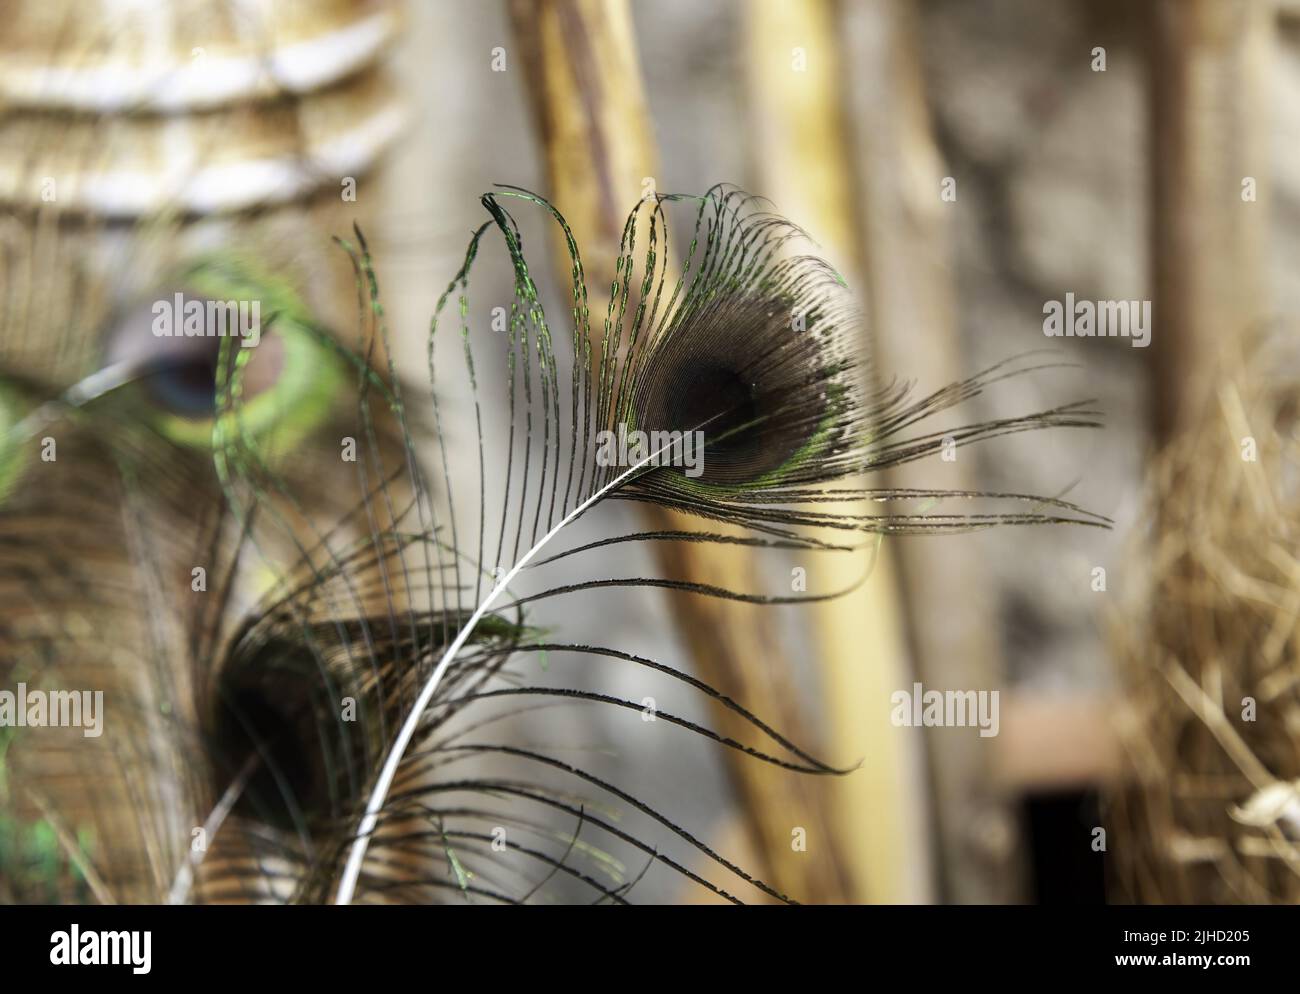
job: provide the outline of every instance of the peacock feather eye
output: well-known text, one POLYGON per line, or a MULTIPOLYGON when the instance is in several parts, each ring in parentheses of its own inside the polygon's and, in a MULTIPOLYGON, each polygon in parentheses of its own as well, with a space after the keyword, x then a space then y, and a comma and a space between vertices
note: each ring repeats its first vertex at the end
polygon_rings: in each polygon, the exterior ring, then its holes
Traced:
POLYGON ((235 659, 222 675, 211 725, 212 752, 219 775, 227 781, 236 778, 247 765, 253 769, 236 807, 236 812, 284 831, 331 814, 337 817, 359 790, 360 766, 366 753, 358 725, 346 720, 336 703, 356 689, 334 686, 327 669, 321 665, 308 646, 290 639, 274 638, 235 659))
POLYGON ((633 399, 633 422, 653 439, 660 433, 697 433, 700 445, 698 474, 687 473, 678 465, 665 466, 659 473, 674 484, 696 489, 766 486, 830 444, 846 386, 837 379, 840 368, 829 358, 824 344, 793 296, 758 292, 716 297, 674 324, 651 352, 633 399))
MULTIPOLYGON (((259 613, 213 674, 203 730, 219 785, 247 777, 233 811, 250 822, 286 833, 326 836, 355 809, 390 727, 400 716, 402 704, 409 699, 418 670, 399 663, 402 650, 436 651, 457 633, 463 617, 437 616, 428 632, 408 643, 408 633, 396 633, 392 644, 360 618, 312 622, 313 604, 302 602, 278 605, 259 613), (354 648, 365 640, 367 629, 377 651, 369 666, 357 668, 354 648)), ((484 669, 499 665, 522 638, 535 632, 498 615, 485 616, 470 637, 471 647, 482 656, 484 669)))
POLYGON ((125 363, 138 369, 134 398, 143 420, 172 443, 197 450, 210 449, 215 433, 236 431, 255 442, 266 456, 288 452, 323 422, 333 407, 344 380, 342 364, 318 328, 301 296, 288 281, 270 274, 248 259, 232 253, 197 260, 168 283, 166 290, 132 308, 116 322, 107 342, 107 364, 125 363), (223 410, 220 389, 225 382, 228 392, 223 410))

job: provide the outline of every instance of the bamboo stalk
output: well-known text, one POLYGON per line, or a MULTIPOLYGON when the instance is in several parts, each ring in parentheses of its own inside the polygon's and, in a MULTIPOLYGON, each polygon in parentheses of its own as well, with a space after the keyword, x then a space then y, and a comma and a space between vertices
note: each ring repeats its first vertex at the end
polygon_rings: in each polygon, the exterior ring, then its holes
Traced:
MULTIPOLYGON (((860 214, 874 342, 881 369, 932 390, 964 377, 948 253, 948 212, 961 206, 941 199, 942 159, 933 137, 918 54, 914 9, 900 0, 864 0, 845 9, 843 31, 848 58, 845 90, 850 96, 860 180, 860 214)), ((989 621, 996 615, 974 544, 966 537, 937 541, 922 537, 896 546, 906 595, 908 635, 920 680, 927 689, 998 689, 1003 681, 999 644, 989 621)), ((1015 816, 992 779, 993 750, 984 739, 973 748, 966 729, 927 728, 926 742, 939 838, 942 897, 955 902, 1002 903, 1020 895, 1015 816)), ((940 486, 957 490, 977 488, 967 459, 945 462, 937 458, 899 468, 889 475, 891 486, 940 486)))
POLYGON ((1157 0, 1153 3, 1150 71, 1151 163, 1153 186, 1152 263, 1154 280, 1153 337, 1150 354, 1156 436, 1167 442, 1212 398, 1212 383, 1223 342, 1236 339, 1269 313, 1268 247, 1270 128, 1267 110, 1271 105, 1268 70, 1276 23, 1272 4, 1248 0, 1157 0), (1244 199, 1246 180, 1252 181, 1255 200, 1244 199))
MULTIPOLYGON (((912 684, 897 577, 895 546, 885 541, 876 552, 872 571, 866 583, 849 595, 811 606, 834 754, 868 757, 862 770, 828 787, 844 833, 853 832, 854 844, 844 853, 859 895, 890 903, 923 901, 930 895, 925 800, 915 789, 925 762, 914 730, 895 728, 888 720, 886 704, 895 690, 912 684)), ((854 182, 843 118, 842 56, 832 0, 758 0, 747 5, 749 120, 760 190, 792 218, 814 232, 825 256, 855 286, 862 285, 863 259, 853 222, 854 182)), ((834 589, 846 589, 860 577, 871 556, 820 558, 815 567, 820 583, 834 589)), ((857 508, 836 507, 840 513, 871 514, 874 508, 864 501, 857 508)), ((864 479, 844 482, 849 488, 870 485, 864 479)))
MULTIPOLYGON (((629 208, 642 194, 642 179, 656 175, 657 159, 645 103, 626 0, 513 0, 510 7, 516 40, 522 49, 534 115, 545 152, 552 197, 582 245, 592 288, 610 286, 622 222, 629 208)), ((726 759, 743 813, 748 842, 760 864, 752 868, 779 890, 800 901, 819 903, 850 901, 856 895, 838 856, 842 849, 821 781, 731 755, 726 759), (808 851, 796 851, 791 842, 794 828, 805 829, 808 851)), ((668 594, 699 676, 803 742, 816 747, 790 679, 790 663, 772 650, 778 643, 769 612, 745 604, 684 594, 668 594)), ((656 543, 663 575, 731 589, 748 589, 755 574, 753 553, 742 547, 713 547, 687 543, 656 543)), ((665 509, 645 508, 650 529, 692 529, 696 520, 665 509)), ((749 731, 732 712, 716 707, 713 722, 720 733, 744 740, 749 731)))

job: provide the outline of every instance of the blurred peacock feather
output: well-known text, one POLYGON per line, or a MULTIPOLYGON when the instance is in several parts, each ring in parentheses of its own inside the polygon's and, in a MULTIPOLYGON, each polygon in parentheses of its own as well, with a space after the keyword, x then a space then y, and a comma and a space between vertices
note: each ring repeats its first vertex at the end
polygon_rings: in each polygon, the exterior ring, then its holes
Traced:
MULTIPOLYGON (((215 113, 254 123, 284 111, 300 122, 322 86, 345 106, 371 83, 369 62, 343 59, 340 74, 298 76, 270 57, 295 83, 204 98, 142 85, 115 101, 65 75, 68 99, 21 103, 10 120, 36 165, 9 189, 2 322, 0 581, 8 608, 0 633, 0 686, 104 691, 103 736, 87 739, 79 728, 0 729, 0 898, 24 901, 629 901, 645 873, 670 871, 733 901, 753 889, 790 900, 705 843, 679 818, 546 745, 523 744, 506 734, 528 714, 574 705, 629 714, 637 735, 693 733, 701 742, 809 775, 844 774, 683 670, 619 644, 577 644, 534 618, 553 599, 571 613, 594 592, 663 588, 766 604, 833 597, 712 588, 671 576, 606 576, 587 564, 595 551, 640 542, 730 543, 862 558, 882 534, 936 534, 1004 524, 1107 523, 1060 499, 1005 493, 852 488, 842 481, 1020 430, 1097 425, 1085 401, 1000 421, 952 425, 931 421, 1001 380, 1051 364, 1026 356, 919 399, 899 384, 874 390, 850 292, 820 259, 792 252, 802 232, 734 188, 645 199, 628 215, 605 313, 593 309, 579 248, 559 212, 537 195, 505 186, 481 198, 487 213, 429 326, 426 372, 398 370, 370 252, 358 229, 327 252, 322 230, 347 212, 334 193, 304 225, 314 188, 337 185, 341 170, 301 143, 278 209, 187 196, 177 181, 161 207, 138 192, 114 209, 111 184, 71 183, 68 201, 36 202, 55 115, 102 136, 168 124, 180 100, 186 116, 215 113), (180 291, 204 300, 259 300, 265 320, 260 344, 245 349, 229 336, 163 340, 149 334, 151 305, 180 291), (742 743, 645 701, 575 686, 575 671, 623 668, 726 705, 754 732, 742 743), (570 253, 563 325, 550 319, 523 244, 530 223, 559 225, 570 253), (693 514, 699 530, 622 533, 614 501, 650 502, 693 514), (471 275, 498 253, 514 281, 507 301, 470 291, 471 275), (669 218, 691 219, 680 272, 669 272, 669 218), (699 432, 699 475, 662 458, 699 432), (654 440, 608 460, 605 432, 654 440), (348 267, 349 307, 339 307, 328 273, 348 267), (876 516, 857 512, 863 497, 882 505, 876 516)), ((327 36, 384 5, 325 3, 327 36)), ((275 53, 295 46, 265 6, 275 53)))

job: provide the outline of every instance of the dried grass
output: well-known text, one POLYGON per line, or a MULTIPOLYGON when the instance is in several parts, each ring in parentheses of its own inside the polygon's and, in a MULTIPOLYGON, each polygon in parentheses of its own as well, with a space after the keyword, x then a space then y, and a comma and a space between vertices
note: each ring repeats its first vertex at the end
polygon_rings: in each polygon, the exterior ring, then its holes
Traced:
POLYGON ((1293 329, 1276 329, 1255 336, 1226 362, 1216 396, 1197 424, 1156 459, 1151 484, 1151 528, 1132 564, 1143 571, 1144 590, 1129 600, 1115 636, 1126 709, 1120 720, 1128 778, 1110 797, 1108 847, 1115 899, 1175 903, 1292 903, 1300 900, 1300 341, 1293 329), (1256 449, 1254 462, 1247 458, 1251 438, 1256 449))

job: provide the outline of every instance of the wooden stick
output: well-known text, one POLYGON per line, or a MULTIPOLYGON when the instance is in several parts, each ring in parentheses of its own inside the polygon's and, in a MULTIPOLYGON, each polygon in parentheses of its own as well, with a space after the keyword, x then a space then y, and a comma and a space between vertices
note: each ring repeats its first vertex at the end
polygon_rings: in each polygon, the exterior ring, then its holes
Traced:
POLYGON ((1149 352, 1153 385, 1154 423, 1158 439, 1168 441, 1211 397, 1221 344, 1237 337, 1269 314, 1268 204, 1270 197, 1270 95, 1268 70, 1276 20, 1272 5, 1254 0, 1155 0, 1152 6, 1150 79, 1151 163, 1153 189, 1152 260, 1154 278, 1153 339, 1149 352))
MULTIPOLYGON (((933 390, 963 378, 948 242, 949 218, 963 203, 958 189, 955 202, 941 200, 943 165, 932 134, 920 66, 913 9, 901 0, 866 0, 845 8, 844 38, 851 55, 845 89, 849 93, 860 175, 860 214, 873 336, 880 365, 887 374, 919 382, 921 390, 933 390)), ((972 537, 954 537, 938 542, 923 537, 896 545, 905 588, 909 637, 919 677, 926 689, 997 690, 1004 681, 992 601, 972 537)), ((972 742, 967 728, 931 728, 926 735, 940 844, 942 898, 959 902, 1002 903, 1020 896, 1020 874, 1014 814, 991 778, 994 749, 989 738, 972 742)), ((967 456, 947 463, 937 457, 891 472, 891 485, 976 489, 967 456)))
MULTIPOLYGON (((905 638, 906 618, 900 603, 896 564, 898 545, 886 539, 875 552, 869 581, 847 596, 811 607, 833 754, 867 758, 862 770, 827 786, 843 830, 855 840, 844 854, 858 893, 880 902, 921 902, 931 897, 926 797, 918 789, 925 763, 920 736, 914 729, 894 727, 887 717, 891 693, 912 686, 912 669, 905 638)), ((746 6, 751 152, 761 192, 814 235, 823 254, 856 287, 862 286, 863 260, 855 222, 854 177, 844 118, 846 112, 838 21, 831 0, 754 0, 746 6)), ((828 589, 845 589, 861 577, 873 554, 813 558, 806 567, 828 589)), ((867 515, 879 508, 864 501, 852 509, 837 505, 838 512, 867 515)), ((849 487, 871 485, 864 479, 844 483, 849 487)))
MULTIPOLYGON (((517 43, 521 46, 534 114, 545 152, 552 197, 582 245, 589 286, 597 293, 611 284, 622 224, 629 209, 642 195, 644 178, 656 176, 656 159, 634 45, 628 4, 621 0, 515 0, 510 7, 517 43)), ((855 896, 838 855, 842 849, 820 780, 730 755, 726 761, 744 814, 749 842, 760 864, 749 868, 792 899, 814 903, 842 902, 855 896), (800 827, 806 834, 808 851, 795 851, 791 834, 800 827)), ((799 696, 790 678, 793 662, 782 657, 770 612, 750 605, 686 594, 668 595, 700 677, 774 724, 806 747, 818 747, 798 704, 799 696)), ((753 553, 745 547, 656 542, 662 575, 732 589, 749 589, 756 573, 753 553)), ((697 519, 647 505, 647 526, 658 531, 697 528, 697 519)), ((731 712, 717 707, 713 723, 720 733, 745 740, 751 731, 731 712)))

